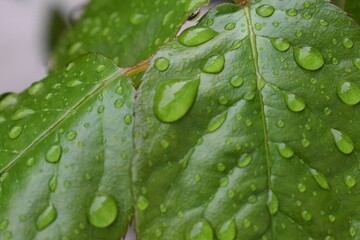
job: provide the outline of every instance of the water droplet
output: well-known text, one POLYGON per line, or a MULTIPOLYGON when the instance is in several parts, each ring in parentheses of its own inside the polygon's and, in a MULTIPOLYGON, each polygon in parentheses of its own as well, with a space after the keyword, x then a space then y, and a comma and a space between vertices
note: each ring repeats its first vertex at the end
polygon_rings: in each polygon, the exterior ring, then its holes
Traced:
POLYGON ((168 12, 163 19, 162 24, 163 26, 167 26, 167 25, 171 24, 171 20, 173 19, 173 16, 175 12, 173 9, 172 11, 168 12))
POLYGON ((216 235, 218 240, 231 240, 235 239, 237 230, 236 229, 236 224, 234 220, 233 219, 226 222, 219 226, 216 230, 216 235))
POLYGON ((243 42, 242 40, 238 40, 234 41, 234 42, 231 48, 230 47, 230 51, 238 49, 242 46, 243 42))
POLYGON ((336 219, 337 218, 333 215, 329 215, 329 218, 330 222, 334 222, 336 219))
POLYGON ((96 68, 96 72, 99 73, 103 72, 106 68, 106 66, 104 65, 100 65, 96 68))
POLYGON ((171 123, 169 122, 174 122, 182 118, 188 112, 195 101, 200 83, 199 79, 186 80, 180 79, 172 80, 166 82, 160 86, 155 95, 154 102, 154 112, 157 118, 161 121, 171 123))
POLYGON ((270 214, 275 215, 278 211, 279 206, 279 202, 277 196, 270 190, 268 195, 267 206, 270 213, 270 214))
POLYGON ((207 131, 209 132, 213 132, 220 128, 223 124, 225 121, 227 117, 227 111, 217 116, 211 120, 208 126, 207 131))
POLYGON ((354 176, 348 175, 346 177, 345 175, 344 181, 347 187, 350 188, 354 187, 356 184, 356 178, 354 176))
POLYGON ((231 22, 227 24, 226 24, 224 28, 226 29, 224 30, 232 30, 236 27, 236 23, 232 22, 231 22))
POLYGON ((282 128, 285 126, 285 122, 283 120, 279 120, 277 123, 277 127, 282 128))
POLYGON ((44 229, 49 226, 52 222, 54 222, 57 217, 57 212, 55 208, 52 204, 49 204, 49 206, 43 210, 39 216, 37 217, 36 224, 37 229, 40 231, 44 229))
POLYGON ((14 113, 11 118, 13 120, 19 120, 24 118, 35 113, 34 110, 31 109, 26 107, 20 107, 22 108, 18 108, 14 113))
POLYGON ((337 94, 342 101, 346 104, 351 105, 355 105, 359 103, 360 101, 360 88, 356 83, 349 81, 345 81, 347 82, 340 82, 337 86, 337 94))
POLYGON ((357 58, 353 60, 353 64, 356 68, 360 69, 360 58, 357 58))
POLYGON ((277 142, 276 147, 279 153, 282 157, 287 158, 287 159, 292 157, 294 154, 293 150, 286 144, 284 143, 278 143, 277 142))
POLYGON ((306 185, 305 185, 301 183, 300 183, 297 185, 298 191, 302 193, 306 191, 306 185))
POLYGON ((245 218, 243 221, 243 227, 245 228, 249 228, 251 225, 251 221, 249 219, 245 218))
POLYGON ((87 216, 90 223, 92 225, 98 228, 104 228, 109 226, 114 222, 118 215, 118 209, 116 201, 111 195, 104 193, 97 193, 91 200, 91 202, 87 212, 87 216))
POLYGON ((307 20, 312 18, 312 14, 309 12, 304 12, 302 15, 303 18, 307 20))
POLYGON ((310 146, 310 141, 308 139, 304 138, 304 140, 303 138, 301 142, 303 146, 304 147, 306 148, 310 146))
POLYGON ((329 116, 332 112, 331 108, 327 107, 325 107, 324 110, 324 114, 327 116, 329 116))
POLYGON ((324 19, 320 19, 319 22, 321 26, 328 26, 329 23, 325 20, 324 19))
POLYGON ((54 176, 51 178, 50 179, 48 183, 48 186, 50 191, 53 192, 56 190, 58 182, 57 177, 58 176, 54 176))
POLYGON ((70 88, 75 87, 76 87, 82 84, 83 83, 79 80, 77 79, 73 79, 71 80, 66 83, 67 88, 68 87, 72 87, 70 88))
POLYGON ((139 197, 136 204, 137 208, 141 211, 143 211, 147 209, 149 205, 149 203, 147 199, 148 198, 146 198, 143 196, 139 196, 139 197))
POLYGON ((266 17, 270 17, 275 11, 274 7, 273 7, 270 5, 264 4, 266 5, 262 5, 256 8, 256 12, 259 16, 266 17))
POLYGON ((256 30, 258 30, 258 31, 262 29, 262 25, 259 23, 257 23, 254 25, 256 30))
POLYGON ((104 112, 105 108, 103 105, 100 105, 97 110, 98 113, 100 114, 104 112))
POLYGON ((29 87, 28 92, 30 96, 34 96, 40 93, 44 90, 45 87, 43 82, 37 82, 33 84, 32 84, 30 88, 29 87))
POLYGON ((302 211, 301 216, 302 214, 302 218, 306 221, 310 221, 312 218, 312 214, 310 214, 307 210, 303 210, 305 211, 302 211))
POLYGON ((315 169, 310 169, 310 171, 312 175, 318 184, 322 189, 329 190, 330 188, 329 184, 324 174, 315 169))
POLYGON ((353 41, 349 38, 345 37, 342 41, 342 43, 344 47, 349 49, 353 47, 353 41))
POLYGON ((227 105, 229 101, 227 97, 225 96, 220 96, 218 100, 218 102, 222 105, 227 105))
POLYGON ((11 94, 7 94, 5 97, 4 96, 2 100, 0 100, 0 111, 2 111, 11 106, 15 105, 18 101, 18 95, 14 93, 9 93, 11 94))
POLYGON ((32 166, 33 166, 35 162, 35 158, 29 158, 27 161, 27 166, 31 167, 32 166))
POLYGON ((165 58, 161 57, 156 59, 154 65, 157 70, 161 72, 166 71, 168 68, 170 64, 169 60, 165 58))
POLYGON ((283 38, 278 38, 276 39, 271 39, 271 42, 274 48, 279 51, 284 52, 288 50, 290 46, 290 44, 287 39, 283 38))
POLYGON ((205 219, 194 224, 186 236, 186 240, 212 240, 213 238, 213 230, 211 226, 205 219))
POLYGON ((295 47, 294 50, 294 56, 295 60, 299 66, 307 70, 314 71, 319 69, 323 67, 324 63, 324 60, 322 55, 319 50, 315 48, 306 46, 304 47, 295 47))
POLYGON ((45 157, 46 161, 47 161, 51 163, 56 163, 60 160, 62 153, 62 149, 60 145, 54 145, 50 147, 50 148, 47 152, 45 157))
POLYGON ((290 16, 297 16, 298 15, 298 11, 295 9, 288 9, 286 12, 287 15, 290 16))
POLYGON ((304 100, 300 97, 294 94, 290 93, 284 93, 284 99, 287 106, 291 111, 296 112, 300 112, 304 110, 305 108, 305 104, 304 100))
POLYGON ((230 78, 229 81, 232 87, 233 86, 235 88, 237 88, 241 86, 242 86, 243 82, 243 78, 242 78, 239 76, 234 76, 230 78))
POLYGON ((237 164, 237 165, 239 168, 243 168, 247 166, 251 163, 252 159, 252 155, 248 154, 245 154, 241 156, 237 164))
POLYGON ((352 226, 349 231, 350 234, 353 238, 357 233, 357 232, 356 228, 352 226))
POLYGON ((195 26, 188 28, 182 32, 178 39, 181 44, 185 46, 192 47, 194 47, 202 44, 212 39, 218 35, 218 32, 217 32, 212 29, 208 27, 198 27, 195 26))
POLYGON ((4 230, 8 227, 9 223, 9 221, 7 220, 5 220, 1 222, 0 225, 0 230, 4 230))
POLYGON ((11 139, 15 139, 19 137, 21 134, 23 130, 23 126, 21 125, 17 125, 13 127, 12 127, 8 134, 11 139))
POLYGON ((70 140, 74 140, 77 136, 77 132, 72 130, 73 131, 69 131, 66 136, 67 140, 72 141, 70 140))
POLYGON ((142 14, 140 13, 137 13, 133 14, 130 18, 131 23, 135 24, 133 25, 138 25, 144 21, 146 17, 142 14))
POLYGON ((335 129, 331 129, 331 132, 333 136, 333 138, 338 149, 340 151, 345 154, 349 154, 353 152, 354 148, 354 145, 352 140, 348 135, 341 131, 335 129))
POLYGON ((167 207, 163 204, 161 204, 160 207, 160 212, 163 213, 167 212, 167 207))
POLYGON ((202 69, 203 72, 208 73, 215 74, 219 73, 224 69, 225 59, 223 55, 216 55, 211 57, 210 57, 205 64, 202 69))

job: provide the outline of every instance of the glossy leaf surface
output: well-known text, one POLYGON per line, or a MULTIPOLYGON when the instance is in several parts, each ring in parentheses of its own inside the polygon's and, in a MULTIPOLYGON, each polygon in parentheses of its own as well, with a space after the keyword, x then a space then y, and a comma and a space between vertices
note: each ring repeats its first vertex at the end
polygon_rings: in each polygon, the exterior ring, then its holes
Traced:
POLYGON ((110 60, 98 55, 90 55, 70 64, 66 68, 56 71, 44 80, 36 83, 20 94, 7 94, 0 102, 0 129, 1 133, 0 154, 0 239, 118 239, 125 234, 127 226, 132 216, 132 203, 130 189, 129 167, 132 154, 132 118, 134 95, 130 80, 122 75, 120 70, 110 60))
POLYGON ((102 54, 115 60, 118 65, 123 66, 131 66, 151 56, 163 44, 173 38, 178 30, 192 12, 200 6, 206 4, 209 0, 172 0, 168 1, 158 0, 154 1, 132 0, 123 0, 119 1, 109 0, 93 0, 86 9, 84 15, 74 28, 70 30, 57 47, 54 53, 53 62, 54 66, 64 65, 67 61, 90 51, 102 54))
POLYGON ((178 41, 170 42, 155 55, 140 91, 136 109, 135 132, 137 153, 133 165, 135 190, 137 231, 140 239, 294 239, 358 239, 360 214, 358 206, 360 186, 358 182, 360 175, 359 165, 360 131, 359 87, 360 81, 360 31, 356 23, 329 1, 317 0, 265 0, 252 2, 245 7, 233 4, 221 5, 210 11, 196 27, 184 32, 178 41), (156 63, 159 58, 167 60, 167 69, 159 68, 156 63), (199 85, 195 88, 186 83, 199 80, 199 85), (182 105, 181 111, 188 110, 179 114, 171 106, 177 107, 182 105), (158 114, 163 107, 171 116, 158 114))

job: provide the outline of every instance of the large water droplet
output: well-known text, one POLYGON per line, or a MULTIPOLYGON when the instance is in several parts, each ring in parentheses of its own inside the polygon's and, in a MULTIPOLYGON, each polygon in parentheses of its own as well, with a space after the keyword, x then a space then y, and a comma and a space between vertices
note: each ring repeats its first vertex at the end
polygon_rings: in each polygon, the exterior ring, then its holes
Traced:
POLYGON ((285 158, 291 158, 294 154, 293 150, 286 144, 284 143, 278 143, 277 142, 276 147, 280 155, 285 158))
POLYGON ((60 145, 54 145, 50 147, 50 148, 47 152, 45 157, 46 161, 47 161, 51 163, 55 163, 59 161, 61 157, 62 153, 62 149, 60 145))
POLYGON ((9 107, 15 105, 18 101, 18 95, 14 93, 9 93, 11 94, 8 94, 4 97, 3 98, 0 102, 0 111, 4 110, 9 107))
POLYGON ((347 82, 340 82, 337 86, 337 94, 342 101, 346 104, 351 105, 355 105, 359 103, 360 101, 360 88, 356 83, 349 81, 345 81, 347 82))
POLYGON ((14 139, 18 138, 21 134, 23 130, 23 126, 19 125, 15 125, 17 126, 12 127, 8 134, 11 139, 14 139))
POLYGON ((38 217, 36 221, 36 226, 39 231, 44 229, 48 226, 53 222, 54 222, 57 217, 57 212, 55 208, 51 203, 46 209, 44 209, 38 217))
POLYGON ((295 60, 299 66, 307 70, 314 71, 319 69, 323 67, 324 63, 324 60, 322 55, 319 50, 315 48, 306 46, 304 47, 295 47, 294 50, 294 56, 295 60))
POLYGON ((315 169, 310 169, 310 171, 312 175, 318 184, 322 189, 329 190, 330 188, 328 181, 325 176, 324 174, 319 171, 315 169))
POLYGON ((231 240, 235 239, 237 230, 236 231, 236 226, 235 219, 234 221, 233 219, 226 222, 219 226, 216 230, 216 235, 218 240, 231 240))
POLYGON ((266 5, 262 5, 256 8, 256 12, 259 16, 266 17, 270 17, 275 11, 274 7, 273 7, 270 5, 264 4, 266 5))
POLYGON ((30 88, 29 87, 28 92, 30 96, 34 96, 40 93, 44 90, 45 87, 43 82, 37 82, 33 84, 32 84, 30 88))
POLYGON ((202 221, 195 223, 187 234, 186 236, 186 240, 212 240, 213 238, 213 230, 211 226, 206 220, 202 220, 202 221))
POLYGON ((33 114, 34 112, 35 111, 31 109, 26 107, 20 107, 22 108, 18 108, 14 113, 11 118, 13 120, 19 120, 24 118, 28 116, 33 114))
POLYGON ((305 104, 304 100, 300 97, 294 94, 290 93, 284 93, 284 99, 287 106, 291 111, 296 112, 300 112, 304 110, 305 108, 305 104))
POLYGON ((276 39, 271 39, 271 42, 275 49, 279 51, 284 52, 288 50, 290 46, 290 44, 287 39, 283 38, 278 38, 276 39))
POLYGON ((203 72, 207 73, 216 74, 221 72, 224 68, 225 61, 225 57, 222 55, 217 55, 210 57, 205 64, 202 69, 203 72))
POLYGON ((277 196, 270 190, 268 195, 267 206, 270 213, 270 214, 275 215, 278 211, 279 206, 279 202, 277 196))
POLYGON ((349 49, 353 47, 353 42, 350 38, 346 37, 342 40, 343 45, 345 48, 349 48, 349 49))
POLYGON ((247 166, 251 163, 252 159, 252 155, 250 154, 245 154, 241 156, 237 164, 237 165, 239 168, 243 168, 247 166))
POLYGON ((199 79, 186 80, 180 79, 171 80, 164 83, 160 86, 155 95, 154 102, 154 112, 157 118, 161 121, 171 123, 169 122, 174 122, 180 119, 188 112, 195 101, 200 83, 199 79))
POLYGON ((356 179, 355 177, 351 175, 348 175, 344 177, 344 181, 347 187, 350 188, 354 187, 356 184, 356 179))
POLYGON ((99 228, 103 228, 107 227, 113 223, 118 215, 118 209, 116 201, 111 195, 104 193, 97 193, 91 200, 91 202, 87 212, 87 216, 90 223, 92 225, 99 228))
POLYGON ((189 28, 188 28, 183 32, 181 34, 178 39, 181 44, 185 46, 192 47, 194 47, 202 44, 212 39, 218 35, 218 32, 217 32, 210 28, 206 27, 198 27, 194 26, 189 28))
POLYGON ((162 72, 168 69, 170 63, 168 59, 161 57, 156 59, 154 65, 157 70, 162 72))
POLYGON ((331 129, 331 132, 333 136, 333 138, 338 149, 340 151, 345 154, 349 154, 353 152, 354 148, 354 145, 352 140, 348 135, 341 131, 335 129, 331 129))
POLYGON ((213 132, 220 128, 223 124, 225 121, 227 117, 227 111, 217 116, 211 120, 208 126, 207 131, 209 132, 213 132))

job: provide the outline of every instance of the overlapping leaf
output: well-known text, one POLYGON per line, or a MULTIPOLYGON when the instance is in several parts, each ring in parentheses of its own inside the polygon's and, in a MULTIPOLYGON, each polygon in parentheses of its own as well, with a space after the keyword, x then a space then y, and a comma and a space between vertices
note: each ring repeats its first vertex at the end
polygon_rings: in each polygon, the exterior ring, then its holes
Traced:
POLYGON ((90 51, 99 53, 112 58, 121 66, 131 66, 149 57, 163 44, 173 37, 186 19, 195 9, 202 5, 206 4, 209 0, 183 0, 179 1, 175 0, 166 1, 158 0, 154 1, 132 0, 123 0, 119 1, 111 0, 93 0, 86 9, 84 15, 74 28, 70 30, 57 47, 54 53, 53 62, 54 66, 64 65, 67 61, 90 51))
POLYGON ((137 229, 140 239, 355 239, 359 238, 359 186, 360 110, 360 31, 358 26, 330 1, 316 0, 275 0, 271 1, 256 1, 245 7, 233 4, 222 5, 210 11, 195 28, 185 31, 178 40, 170 43, 155 55, 151 68, 144 76, 145 81, 140 90, 135 116, 136 140, 137 153, 133 167, 135 188, 137 229))
POLYGON ((21 94, 9 94, 0 100, 0 129, 1 133, 0 150, 0 239, 119 239, 125 232, 132 215, 132 204, 130 186, 129 168, 133 150, 132 132, 133 90, 128 78, 123 76, 120 71, 110 60, 98 55, 90 55, 70 64, 66 68, 53 73, 43 81, 34 84, 21 94))

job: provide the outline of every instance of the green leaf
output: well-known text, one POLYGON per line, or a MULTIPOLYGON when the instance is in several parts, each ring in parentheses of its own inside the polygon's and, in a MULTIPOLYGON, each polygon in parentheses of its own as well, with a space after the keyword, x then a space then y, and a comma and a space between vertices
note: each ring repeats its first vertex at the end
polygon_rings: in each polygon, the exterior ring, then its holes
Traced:
POLYGON ((359 23, 360 23, 360 2, 356 0, 333 0, 331 1, 342 9, 346 11, 349 15, 359 23))
POLYGON ((48 49, 47 49, 49 53, 52 53, 55 47, 58 43, 61 37, 61 36, 68 27, 66 22, 63 16, 62 17, 62 12, 57 8, 53 8, 50 12, 49 20, 48 33, 47 39, 48 49))
POLYGON ((255 1, 244 7, 233 4, 225 4, 212 9, 200 22, 198 26, 185 31, 178 40, 170 43, 161 49, 154 57, 140 89, 135 116, 135 143, 138 150, 133 165, 134 193, 137 204, 136 211, 137 231, 140 239, 293 239, 358 239, 360 232, 360 213, 357 204, 360 200, 359 168, 360 130, 359 88, 360 80, 360 31, 358 26, 330 1, 316 0, 273 0, 269 1, 255 1), (168 65, 165 71, 156 64, 159 58, 167 60, 168 65), (205 34, 214 31, 218 34, 205 34), (190 84, 198 81, 200 85, 190 84))
POLYGON ((71 59, 90 51, 100 53, 106 56, 113 58, 118 65, 123 66, 130 66, 148 58, 163 44, 173 38, 182 24, 193 11, 200 6, 208 3, 208 0, 154 1, 135 0, 123 0, 119 1, 111 0, 93 0, 86 9, 84 15, 74 28, 69 31, 54 51, 53 64, 57 66, 65 64, 71 59))
POLYGON ((134 94, 130 79, 122 75, 122 70, 117 68, 112 61, 98 55, 89 55, 69 64, 66 68, 54 72, 45 80, 35 83, 25 91, 19 94, 8 94, 0 101, 0 130, 1 134, 0 151, 0 239, 51 239, 118 239, 125 234, 128 224, 132 217, 132 204, 129 169, 133 151, 132 130, 132 118, 134 94))

